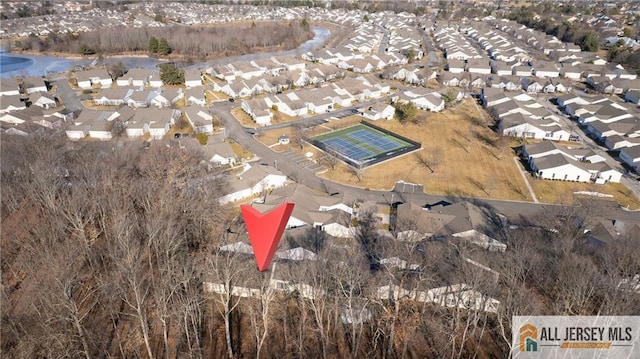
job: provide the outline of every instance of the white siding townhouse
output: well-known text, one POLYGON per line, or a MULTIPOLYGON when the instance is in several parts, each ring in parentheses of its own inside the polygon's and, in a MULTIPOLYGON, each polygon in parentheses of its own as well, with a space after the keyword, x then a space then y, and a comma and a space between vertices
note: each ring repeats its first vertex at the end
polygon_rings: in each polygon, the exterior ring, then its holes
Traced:
POLYGON ((633 169, 637 172, 640 172, 640 146, 635 146, 633 147, 627 147, 620 150, 619 159, 633 169))
POLYGON ((198 70, 186 70, 184 74, 185 78, 185 84, 187 88, 190 88, 202 86, 203 84, 202 76, 200 71, 198 70))
POLYGON ((26 103, 22 100, 22 96, 18 95, 7 95, 3 96, 0 102, 0 113, 6 113, 18 110, 26 109, 26 103))
POLYGON ((261 212, 266 212, 276 207, 285 202, 294 202, 296 205, 288 222, 286 228, 289 229, 300 227, 314 227, 321 230, 334 237, 345 238, 352 238, 353 232, 350 226, 351 217, 353 212, 351 203, 344 203, 344 197, 332 198, 328 196, 323 196, 315 192, 304 185, 296 184, 273 190, 266 199, 266 201, 259 200, 254 202, 253 206, 261 212), (331 207, 322 205, 331 203, 331 207))
POLYGON ((535 173, 538 177, 548 179, 576 181, 585 182, 590 181, 594 181, 599 184, 610 182, 619 183, 623 174, 607 165, 604 158, 587 148, 578 148, 566 147, 550 141, 544 141, 536 144, 529 144, 524 147, 522 157, 526 158, 532 168, 536 167, 539 172, 535 173), (585 171, 590 174, 589 180, 584 180, 585 171))
POLYGON ((148 85, 152 72, 151 70, 146 69, 132 68, 127 71, 124 75, 116 80, 117 86, 122 87, 133 87, 142 88, 148 85))
POLYGON ((228 142, 226 142, 224 136, 220 135, 209 135, 206 145, 201 145, 197 139, 193 138, 186 138, 178 140, 181 145, 196 151, 202 152, 204 156, 213 166, 217 167, 231 165, 235 165, 237 162, 237 156, 228 142))
POLYGON ((382 119, 388 120, 392 119, 395 113, 395 108, 387 103, 378 103, 366 108, 362 108, 359 110, 362 116, 370 120, 375 121, 382 119))
POLYGON ((559 180, 581 182, 589 182, 591 178, 591 173, 587 170, 580 166, 578 162, 571 159, 562 154, 558 153, 538 158, 534 158, 530 164, 533 171, 538 178, 554 180, 559 180))
POLYGON ((242 110, 248 114, 258 125, 265 126, 269 125, 273 116, 271 109, 263 99, 251 99, 253 100, 242 101, 241 106, 242 110))
POLYGON ((228 186, 230 193, 219 198, 219 203, 224 204, 234 202, 256 195, 262 194, 268 190, 284 186, 287 182, 287 177, 283 174, 272 167, 268 166, 250 166, 248 163, 240 174, 228 178, 228 186))
POLYGON ((162 139, 169 131, 171 127, 181 115, 181 111, 169 109, 145 108, 140 108, 135 110, 132 120, 128 123, 126 132, 129 137, 137 137, 142 136, 148 133, 152 139, 162 139))
POLYGON ((444 110, 444 101, 440 93, 427 89, 416 88, 412 90, 403 92, 391 98, 394 103, 397 102, 405 103, 410 102, 414 104, 417 108, 434 112, 438 112, 444 110))
POLYGON ((58 106, 58 103, 55 98, 50 95, 46 93, 38 93, 36 94, 31 96, 31 102, 32 100, 34 106, 37 106, 43 109, 50 109, 54 108, 58 106))
POLYGON ((16 96, 20 94, 20 85, 17 78, 8 78, 6 79, 2 79, 2 81, 0 81, 0 96, 16 96))
POLYGON ((47 92, 47 87, 45 83, 45 79, 41 77, 29 77, 22 79, 22 84, 21 86, 27 94, 31 94, 37 92, 47 92))
POLYGON ((191 106, 183 110, 183 115, 197 134, 201 133, 208 134, 213 134, 213 116, 204 109, 198 106, 191 106))
POLYGON ((106 88, 112 85, 113 81, 106 69, 95 69, 91 70, 86 70, 75 72, 74 77, 77 82, 77 86, 82 89, 90 89, 94 86, 99 87, 106 88))
POLYGON ((502 135, 519 138, 525 138, 542 139, 558 141, 566 141, 569 139, 570 133, 562 128, 559 124, 554 121, 548 120, 532 120, 531 118, 523 116, 520 112, 501 117, 499 126, 502 131, 502 135))

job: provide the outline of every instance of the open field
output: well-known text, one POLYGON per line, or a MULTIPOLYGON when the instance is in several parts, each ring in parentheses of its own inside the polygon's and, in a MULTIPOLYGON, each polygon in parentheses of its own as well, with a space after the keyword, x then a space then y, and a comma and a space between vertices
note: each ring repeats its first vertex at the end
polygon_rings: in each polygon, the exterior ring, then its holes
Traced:
POLYGON ((330 169, 322 176, 335 181, 372 189, 390 189, 397 180, 423 184, 426 192, 447 195, 484 197, 518 200, 532 200, 516 165, 512 159, 513 153, 509 141, 502 139, 491 130, 483 120, 490 117, 483 110, 476 107, 472 99, 465 99, 453 109, 437 113, 419 111, 418 116, 424 116, 425 120, 418 124, 401 125, 397 120, 374 122, 378 126, 421 143, 422 150, 367 168, 357 173, 341 163, 334 169, 330 169))

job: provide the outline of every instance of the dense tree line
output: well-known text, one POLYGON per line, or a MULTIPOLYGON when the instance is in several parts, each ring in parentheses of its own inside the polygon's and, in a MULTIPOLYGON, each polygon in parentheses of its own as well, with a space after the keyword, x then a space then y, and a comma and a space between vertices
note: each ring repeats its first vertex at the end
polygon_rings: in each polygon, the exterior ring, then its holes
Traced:
MULTIPOLYGON (((512 314, 622 315, 640 312, 640 296, 619 282, 640 273, 640 234, 621 236, 607 246, 589 246, 584 228, 592 221, 595 208, 587 203, 580 207, 551 207, 539 217, 528 219, 537 225, 514 230, 503 227, 498 217, 484 230, 508 245, 506 253, 489 252, 462 240, 434 241, 419 239, 401 243, 379 235, 376 211, 360 208, 353 241, 334 241, 312 227, 286 241, 317 253, 325 260, 293 262, 278 259, 267 272, 257 272, 252 255, 220 251, 220 246, 247 240, 245 227, 235 210, 219 206, 216 198, 224 192, 224 183, 201 164, 202 155, 180 147, 155 142, 150 148, 138 143, 67 142, 63 136, 3 136, 1 165, 2 223, 2 309, 0 348, 4 356, 14 358, 55 357, 178 357, 185 358, 258 357, 391 358, 414 357, 507 357, 510 349, 512 314), (449 308, 412 300, 406 293, 396 300, 379 298, 378 287, 389 285, 412 291, 465 283, 486 296, 501 300, 497 313, 461 308, 449 308), (304 290, 278 291, 271 285, 273 279, 312 285, 314 297, 304 290), (232 288, 240 286, 259 290, 251 298, 234 296, 232 288), (203 282, 218 284, 223 291, 205 292, 203 282), (492 268, 495 273, 469 263, 469 257, 492 268), (397 257, 417 267, 382 260, 397 257)), ((394 218, 394 232, 417 228, 421 216, 410 211, 394 218)))
POLYGON ((152 53, 162 55, 171 53, 198 58, 235 55, 258 51, 262 48, 271 48, 276 47, 293 48, 312 37, 312 32, 307 24, 296 22, 255 22, 251 24, 239 24, 208 26, 171 26, 159 28, 114 28, 78 34, 67 34, 51 33, 44 39, 33 35, 19 41, 15 47, 26 50, 41 51, 66 52, 86 54, 97 53, 109 54, 124 53, 152 53))
POLYGON ((543 16, 536 18, 533 11, 528 8, 518 8, 507 14, 507 18, 515 21, 526 26, 556 37, 564 42, 573 43, 580 46, 583 51, 589 51, 594 52, 598 50, 600 40, 595 32, 576 25, 569 22, 560 22, 549 16, 543 16))

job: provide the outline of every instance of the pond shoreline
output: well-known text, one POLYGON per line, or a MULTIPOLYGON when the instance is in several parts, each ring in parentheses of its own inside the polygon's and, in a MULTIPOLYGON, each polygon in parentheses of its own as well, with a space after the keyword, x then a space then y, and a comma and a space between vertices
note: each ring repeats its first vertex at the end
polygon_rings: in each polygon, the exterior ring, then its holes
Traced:
MULTIPOLYGON (((236 61, 249 61, 253 59, 284 55, 291 55, 309 51, 316 48, 326 41, 332 34, 328 26, 321 26, 315 23, 312 27, 314 37, 304 42, 295 48, 288 50, 278 47, 266 49, 251 49, 256 51, 249 54, 226 55, 222 54, 205 59, 193 60, 189 55, 172 55, 165 57, 154 57, 141 53, 123 53, 104 56, 104 63, 110 63, 123 62, 126 67, 154 68, 160 63, 173 61, 182 62, 194 62, 188 68, 202 69, 211 64, 228 63, 236 61)), ((7 78, 25 76, 46 76, 50 74, 66 72, 78 67, 90 67, 98 60, 97 55, 87 56, 80 56, 76 54, 53 52, 45 52, 25 51, 7 52, 3 49, 0 53, 1 56, 26 58, 31 60, 31 65, 20 69, 0 73, 0 78, 7 78)))

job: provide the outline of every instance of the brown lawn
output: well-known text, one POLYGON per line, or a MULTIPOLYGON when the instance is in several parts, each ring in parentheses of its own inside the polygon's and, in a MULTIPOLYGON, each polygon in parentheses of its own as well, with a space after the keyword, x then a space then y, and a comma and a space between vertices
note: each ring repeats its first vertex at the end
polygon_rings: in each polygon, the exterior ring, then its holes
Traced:
POLYGON ((253 128, 257 126, 257 123, 243 110, 239 107, 236 107, 231 110, 231 114, 238 120, 243 127, 248 127, 253 128))
POLYGON ((293 138, 295 131, 294 127, 285 127, 285 128, 269 130, 260 132, 256 135, 256 139, 262 143, 268 146, 274 145, 278 143, 278 138, 283 135, 289 136, 289 138, 293 138))
POLYGON ((205 98, 207 102, 209 105, 215 102, 223 101, 227 101, 230 97, 222 92, 210 90, 206 90, 205 94, 205 98))
POLYGON ((629 209, 640 209, 640 200, 632 194, 632 192, 622 184, 618 183, 609 183, 605 185, 601 185, 590 183, 584 183, 536 179, 529 177, 529 180, 539 201, 547 203, 557 203, 570 204, 575 203, 577 198, 598 198, 598 197, 586 195, 577 195, 573 192, 595 192, 603 194, 613 195, 615 197, 608 199, 614 199, 624 207, 629 206, 629 209))
POLYGON ((401 180, 409 182, 423 184, 427 193, 463 196, 471 196, 518 200, 532 200, 516 165, 513 159, 514 154, 507 141, 499 138, 487 125, 488 114, 475 106, 471 99, 467 99, 451 110, 446 110, 439 113, 430 113, 419 111, 418 116, 426 118, 419 124, 402 125, 397 121, 379 121, 375 124, 393 132, 420 142, 423 149, 365 169, 357 174, 342 163, 335 169, 329 169, 323 176, 332 180, 370 189, 390 189, 396 181, 401 180), (430 165, 431 171, 420 162, 419 155, 430 165))
POLYGON ((179 121, 175 124, 177 125, 172 126, 165 136, 163 137, 166 139, 172 139, 174 138, 176 133, 180 133, 182 135, 186 135, 190 137, 194 137, 195 136, 195 132, 191 126, 185 121, 179 121))
POLYGON ((254 157, 254 154, 249 151, 248 151, 243 147, 232 139, 228 138, 224 141, 228 142, 234 152, 239 158, 250 159, 254 157))
POLYGON ((294 121, 300 119, 295 117, 290 116, 278 111, 275 111, 271 110, 271 111, 273 115, 271 122, 272 125, 276 124, 293 122, 294 121))
POLYGON ((87 108, 89 109, 96 110, 106 110, 111 111, 116 110, 120 106, 101 105, 97 105, 92 101, 94 100, 83 100, 85 101, 81 101, 82 105, 87 108))

